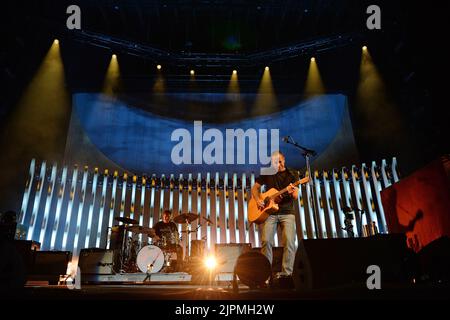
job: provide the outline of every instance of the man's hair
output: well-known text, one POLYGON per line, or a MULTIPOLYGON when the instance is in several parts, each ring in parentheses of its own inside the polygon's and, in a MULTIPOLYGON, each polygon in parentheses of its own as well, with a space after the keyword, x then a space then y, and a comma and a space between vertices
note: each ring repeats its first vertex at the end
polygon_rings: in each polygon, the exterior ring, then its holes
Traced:
POLYGON ((279 150, 274 152, 273 152, 271 156, 271 158, 278 156, 282 155, 281 156, 285 159, 285 155, 280 151, 279 150))
POLYGON ((166 214, 170 215, 173 213, 169 210, 167 209, 163 211, 163 215, 166 214))

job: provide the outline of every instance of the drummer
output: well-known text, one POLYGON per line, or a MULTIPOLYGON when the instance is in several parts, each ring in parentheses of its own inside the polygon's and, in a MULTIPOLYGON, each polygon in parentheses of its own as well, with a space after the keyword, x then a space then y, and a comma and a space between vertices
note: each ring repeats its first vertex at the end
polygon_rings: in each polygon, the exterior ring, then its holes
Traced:
POLYGON ((178 230, 177 226, 174 222, 170 221, 171 215, 171 211, 166 209, 163 213, 162 217, 162 221, 160 221, 153 226, 155 230, 156 236, 153 240, 155 241, 159 241, 163 238, 170 239, 172 234, 177 234, 178 230))

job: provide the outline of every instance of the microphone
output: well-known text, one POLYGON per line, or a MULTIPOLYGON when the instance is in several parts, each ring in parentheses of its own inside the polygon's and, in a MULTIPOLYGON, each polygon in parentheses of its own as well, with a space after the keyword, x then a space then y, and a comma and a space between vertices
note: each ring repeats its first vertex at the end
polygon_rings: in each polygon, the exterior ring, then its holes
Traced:
POLYGON ((285 142, 289 142, 289 139, 292 137, 288 136, 286 136, 282 138, 282 141, 285 142))

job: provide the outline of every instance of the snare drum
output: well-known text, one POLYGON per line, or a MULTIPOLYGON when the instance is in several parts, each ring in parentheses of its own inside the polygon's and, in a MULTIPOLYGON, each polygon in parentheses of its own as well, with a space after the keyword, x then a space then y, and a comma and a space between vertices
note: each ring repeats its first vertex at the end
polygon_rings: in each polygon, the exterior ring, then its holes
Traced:
POLYGON ((137 256, 136 262, 141 272, 146 273, 156 273, 160 271, 164 264, 165 260, 164 254, 162 250, 158 247, 154 245, 147 245, 140 250, 137 256))

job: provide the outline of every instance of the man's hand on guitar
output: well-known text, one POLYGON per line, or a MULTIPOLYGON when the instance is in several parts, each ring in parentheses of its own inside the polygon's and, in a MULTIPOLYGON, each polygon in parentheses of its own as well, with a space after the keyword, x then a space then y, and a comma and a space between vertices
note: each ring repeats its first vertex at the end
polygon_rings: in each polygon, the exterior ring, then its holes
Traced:
POLYGON ((287 187, 287 190, 289 194, 291 197, 295 197, 295 195, 298 189, 291 183, 291 185, 290 183, 287 187))
POLYGON ((257 200, 257 205, 259 207, 257 208, 261 210, 265 208, 265 203, 264 201, 260 199, 261 200, 257 200))

